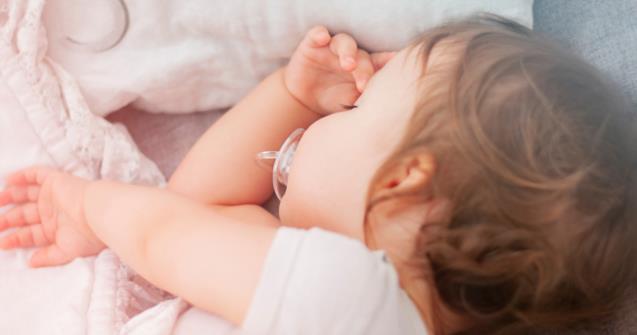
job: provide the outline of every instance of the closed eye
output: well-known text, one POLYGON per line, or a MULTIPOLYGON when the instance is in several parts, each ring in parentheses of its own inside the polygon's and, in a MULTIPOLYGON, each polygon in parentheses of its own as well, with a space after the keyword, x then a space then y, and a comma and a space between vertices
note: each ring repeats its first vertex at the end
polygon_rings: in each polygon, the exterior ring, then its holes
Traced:
POLYGON ((342 107, 346 110, 351 110, 358 107, 357 105, 351 105, 341 104, 342 107))

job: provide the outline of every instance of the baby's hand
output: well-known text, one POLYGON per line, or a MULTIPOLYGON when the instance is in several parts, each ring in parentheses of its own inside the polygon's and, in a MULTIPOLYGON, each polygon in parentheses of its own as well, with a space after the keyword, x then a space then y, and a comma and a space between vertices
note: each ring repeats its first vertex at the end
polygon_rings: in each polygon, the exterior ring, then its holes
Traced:
POLYGON ((30 265, 34 267, 58 265, 65 264, 78 257, 95 255, 105 248, 104 244, 98 239, 87 224, 84 216, 83 205, 84 192, 89 181, 54 169, 43 167, 32 167, 17 172, 7 177, 7 188, 0 193, 0 206, 13 204, 18 205, 0 216, 0 232, 10 228, 17 228, 14 232, 0 238, 0 248, 4 249, 38 247, 31 258, 30 265))
POLYGON ((309 31, 292 56, 289 63, 284 71, 284 81, 289 91, 296 99, 315 112, 324 115, 345 110, 343 106, 352 105, 363 91, 366 84, 373 74, 381 68, 395 54, 391 52, 385 52, 370 54, 358 48, 356 42, 351 36, 341 33, 331 37, 327 29, 322 26, 316 26, 309 31))

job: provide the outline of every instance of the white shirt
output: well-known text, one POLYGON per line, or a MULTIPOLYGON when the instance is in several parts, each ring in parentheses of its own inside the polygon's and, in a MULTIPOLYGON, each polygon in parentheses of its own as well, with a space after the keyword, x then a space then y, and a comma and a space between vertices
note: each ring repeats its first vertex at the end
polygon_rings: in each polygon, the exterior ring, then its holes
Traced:
POLYGON ((249 310, 242 327, 247 334, 280 334, 284 335, 313 334, 342 334, 346 335, 365 334, 428 334, 416 308, 400 286, 396 271, 382 251, 371 251, 359 241, 319 229, 304 230, 289 228, 279 228, 267 256, 262 274, 249 310))

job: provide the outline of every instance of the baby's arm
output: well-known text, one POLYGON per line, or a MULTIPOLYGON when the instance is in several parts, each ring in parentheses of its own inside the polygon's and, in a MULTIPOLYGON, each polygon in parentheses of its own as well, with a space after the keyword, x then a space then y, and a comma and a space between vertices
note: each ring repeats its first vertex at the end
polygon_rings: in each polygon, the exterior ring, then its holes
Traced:
POLYGON ((261 204, 272 195, 271 173, 256 164, 255 157, 259 151, 276 151, 290 132, 297 128, 305 128, 322 116, 343 110, 342 105, 354 104, 370 77, 391 58, 392 53, 379 53, 370 55, 358 49, 355 40, 349 35, 341 34, 331 37, 325 27, 318 26, 309 31, 292 56, 288 65, 268 77, 246 97, 214 124, 199 140, 187 155, 169 181, 168 189, 205 203, 227 205, 250 204, 261 204))
POLYGON ((268 150, 276 150, 291 131, 297 128, 305 128, 319 118, 319 115, 311 111, 292 96, 284 85, 283 78, 283 69, 270 75, 249 94, 208 129, 186 156, 170 179, 168 186, 169 189, 204 203, 229 205, 250 204, 260 204, 266 201, 272 193, 271 173, 256 164, 255 157, 258 152, 268 150))
POLYGON ((165 190, 103 181, 90 183, 85 192, 84 203, 86 221, 96 235, 118 255, 123 261, 151 283, 184 299, 196 306, 220 316, 236 324, 240 324, 246 315, 254 293, 266 255, 276 231, 277 219, 258 206, 248 205, 231 207, 209 206, 165 190))
POLYGON ((105 181, 94 182, 46 167, 32 167, 17 172, 7 177, 7 187, 0 192, 0 206, 16 205, 8 211, 0 215, 0 232, 10 228, 14 230, 0 237, 0 249, 36 248, 28 263, 34 267, 58 265, 67 263, 78 257, 95 255, 108 246, 127 264, 153 284, 185 299, 197 306, 220 315, 238 324, 243 320, 252 298, 264 260, 278 225, 278 220, 257 205, 229 206, 209 206, 166 190, 105 181))

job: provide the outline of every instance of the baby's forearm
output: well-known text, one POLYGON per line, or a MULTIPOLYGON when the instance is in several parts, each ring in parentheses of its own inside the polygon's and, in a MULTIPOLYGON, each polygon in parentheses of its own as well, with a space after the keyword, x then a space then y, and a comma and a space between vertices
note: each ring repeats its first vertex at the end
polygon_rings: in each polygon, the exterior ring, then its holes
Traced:
POLYGON ((256 205, 227 209, 220 207, 208 206, 165 190, 98 180, 87 187, 84 199, 84 209, 86 220, 96 235, 126 263, 142 276, 157 286, 183 298, 203 309, 217 314, 238 324, 243 320, 252 298, 264 260, 274 235, 276 219, 256 205))
POLYGON ((234 107, 215 123, 198 141, 186 156, 170 179, 168 189, 207 204, 237 205, 244 204, 261 204, 272 195, 271 173, 256 164, 255 157, 259 151, 277 150, 290 132, 297 128, 305 128, 318 119, 319 115, 308 109, 291 95, 285 86, 283 79, 283 68, 268 77, 234 107))

